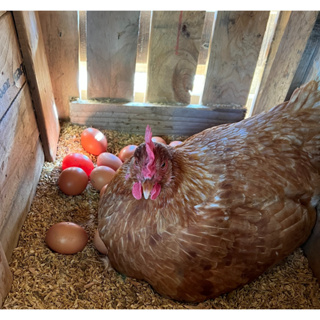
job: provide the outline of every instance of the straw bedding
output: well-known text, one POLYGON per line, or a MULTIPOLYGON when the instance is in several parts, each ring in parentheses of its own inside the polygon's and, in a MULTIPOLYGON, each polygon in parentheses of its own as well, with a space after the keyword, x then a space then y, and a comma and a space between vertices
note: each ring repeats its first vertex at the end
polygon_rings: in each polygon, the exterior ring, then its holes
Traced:
MULTIPOLYGON (((81 146, 80 133, 86 127, 63 123, 57 153, 57 160, 53 163, 44 163, 36 194, 25 222, 22 228, 19 242, 13 253, 10 265, 14 278, 12 289, 6 299, 3 308, 10 309, 117 309, 197 309, 239 309, 243 308, 266 309, 272 308, 283 309, 293 308, 306 309, 320 309, 320 288, 310 269, 301 249, 298 249, 282 262, 268 271, 253 282, 228 294, 198 304, 180 303, 160 296, 145 282, 125 277, 109 267, 108 260, 94 248, 92 241, 97 224, 97 213, 99 194, 89 183, 86 189, 81 195, 71 197, 63 194, 56 185, 60 172, 60 167, 63 157, 72 152, 80 152, 89 156, 95 163, 96 157, 85 152, 81 146), (62 221, 71 221, 82 225, 89 234, 89 241, 84 250, 74 255, 64 255, 52 252, 44 242, 46 232, 51 225, 62 221)), ((108 151, 117 154, 125 145, 143 143, 143 136, 134 135, 103 130, 108 140, 108 151)), ((163 137, 168 141, 182 137, 163 137)))

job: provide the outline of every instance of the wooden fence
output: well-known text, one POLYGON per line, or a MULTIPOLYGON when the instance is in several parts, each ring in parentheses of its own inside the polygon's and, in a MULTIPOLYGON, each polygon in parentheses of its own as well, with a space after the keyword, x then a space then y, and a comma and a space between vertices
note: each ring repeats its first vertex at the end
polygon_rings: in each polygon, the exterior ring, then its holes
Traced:
MULTIPOLYGON (((82 36, 86 30, 84 47, 79 46, 78 12, 39 12, 54 94, 60 119, 70 118, 72 122, 96 127, 142 133, 147 123, 152 125, 156 134, 178 134, 189 135, 216 124, 239 121, 244 118, 246 112, 245 108, 265 33, 270 12, 266 11, 225 12, 183 11, 126 12, 90 11, 86 13, 86 28, 82 27, 82 36), (144 70, 148 73, 144 103, 134 103, 134 85, 135 73, 139 70, 144 70), (200 102, 193 105, 190 95, 195 74, 201 70, 205 75, 205 84, 200 102), (87 62, 87 100, 81 100, 78 87, 79 71, 79 49, 80 51, 80 63, 87 62), (77 98, 69 103, 71 97, 77 98)), ((308 54, 301 60, 311 34, 315 33, 315 23, 318 15, 317 11, 304 11, 294 12, 280 12, 276 22, 273 41, 268 45, 266 62, 254 108, 249 114, 255 114, 271 108, 286 98, 299 68, 304 64, 305 68, 303 76, 295 81, 300 86, 308 73, 319 60, 319 54, 314 52, 319 46, 319 33, 317 33, 317 42, 313 44, 313 52, 308 54)), ((318 72, 312 75, 318 77, 318 72)))

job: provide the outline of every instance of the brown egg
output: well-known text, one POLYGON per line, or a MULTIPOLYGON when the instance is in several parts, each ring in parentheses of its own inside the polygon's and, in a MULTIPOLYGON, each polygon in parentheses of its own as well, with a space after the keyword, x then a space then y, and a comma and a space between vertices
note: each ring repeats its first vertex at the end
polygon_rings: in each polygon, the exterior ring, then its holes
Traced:
POLYGON ((97 165, 100 166, 106 166, 111 168, 116 171, 122 164, 122 162, 120 158, 113 154, 108 152, 102 152, 97 158, 97 165))
POLYGON ((50 227, 46 234, 45 241, 49 248, 54 251, 63 254, 73 254, 83 250, 86 245, 88 241, 88 236, 86 232, 82 227, 77 224, 70 222, 60 222, 50 227))
POLYGON ((124 162, 128 159, 134 154, 135 150, 138 147, 135 145, 128 145, 121 149, 120 153, 119 154, 119 158, 124 162))
POLYGON ((105 255, 108 254, 108 251, 105 245, 101 239, 99 235, 99 234, 98 230, 96 230, 94 235, 93 242, 94 245, 97 250, 101 253, 105 255))
POLYGON ((155 142, 166 144, 167 144, 165 140, 163 138, 156 136, 154 137, 152 137, 152 141, 155 142))
POLYGON ((101 188, 100 193, 100 197, 101 199, 108 185, 107 184, 101 188))
POLYGON ((100 191, 103 187, 111 181, 115 174, 115 171, 112 169, 106 166, 99 166, 92 170, 92 171, 90 175, 90 180, 92 185, 95 189, 100 191))
POLYGON ((106 152, 107 148, 107 140, 105 136, 102 132, 97 129, 93 128, 87 128, 82 132, 81 137, 81 144, 86 151, 94 155, 98 155, 103 152, 106 152))
POLYGON ((68 195, 77 195, 83 192, 85 189, 87 185, 88 181, 88 177, 85 171, 82 169, 78 167, 69 167, 61 172, 61 173, 58 180, 58 185, 62 192, 63 192, 68 195))
POLYGON ((174 147, 174 146, 178 145, 182 143, 182 141, 172 141, 172 143, 171 141, 169 145, 174 147))

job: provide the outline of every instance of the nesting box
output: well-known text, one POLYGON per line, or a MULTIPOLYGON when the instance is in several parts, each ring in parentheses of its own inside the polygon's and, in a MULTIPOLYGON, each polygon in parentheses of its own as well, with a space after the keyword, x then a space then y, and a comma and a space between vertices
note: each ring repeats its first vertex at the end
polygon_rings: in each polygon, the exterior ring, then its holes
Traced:
MULTIPOLYGON (((60 129, 60 120, 74 124, 143 135, 146 124, 152 125, 154 135, 189 136, 212 126, 240 121, 246 117, 265 111, 282 102, 300 85, 312 79, 319 79, 320 40, 318 12, 283 12, 271 13, 267 11, 223 12, 188 11, 120 12, 69 12, 0 11, 0 171, 0 306, 3 302, 12 284, 12 275, 8 263, 18 242, 20 231, 34 197, 44 162, 55 162, 60 129), (204 80, 200 94, 192 93, 194 81, 198 77, 204 80), (142 92, 137 90, 138 76, 145 76, 142 92), (80 87, 82 76, 88 77, 86 87, 80 87)), ((314 258, 316 254, 313 245, 309 244, 307 252, 314 258)), ((313 264, 318 268, 318 261, 313 264)))

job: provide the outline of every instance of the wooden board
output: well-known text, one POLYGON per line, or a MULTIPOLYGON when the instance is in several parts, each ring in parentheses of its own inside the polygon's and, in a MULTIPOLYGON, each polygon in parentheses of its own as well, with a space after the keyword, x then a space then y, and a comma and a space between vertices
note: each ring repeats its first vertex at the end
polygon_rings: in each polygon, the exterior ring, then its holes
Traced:
POLYGON ((148 74, 146 98, 147 102, 173 104, 178 102, 186 104, 190 104, 190 95, 189 90, 192 90, 194 77, 197 65, 202 32, 205 14, 205 11, 154 11, 152 17, 152 21, 149 45, 149 51, 148 74))
POLYGON ((113 98, 120 99, 124 101, 133 101, 134 76, 137 50, 137 44, 139 25, 139 11, 133 11, 127 12, 125 11, 87 11, 87 48, 88 98, 113 98))
POLYGON ((0 148, 0 239, 8 260, 17 243, 21 227, 32 201, 40 175, 44 159, 43 151, 39 137, 39 132, 34 113, 28 86, 25 84, 21 91, 14 101, 11 107, 0 122, 0 135, 1 137, 0 148))
POLYGON ((175 107, 163 105, 142 104, 132 103, 125 105, 118 104, 90 103, 81 103, 72 102, 70 105, 70 118, 72 123, 96 127, 104 129, 115 130, 140 134, 144 134, 147 123, 152 126, 152 132, 156 135, 165 135, 172 134, 189 136, 210 127, 224 123, 236 122, 242 120, 245 114, 245 109, 224 109, 210 108, 197 105, 184 107, 175 107))
POLYGON ((252 114, 257 114, 268 110, 284 101, 287 95, 289 88, 297 69, 308 40, 314 25, 318 13, 315 11, 286 11, 280 13, 277 25, 264 72, 252 114))
POLYGON ((1 241, 0 243, 0 309, 5 299, 5 298, 10 290, 13 278, 12 279, 12 274, 9 268, 8 262, 1 244, 1 241))
POLYGON ((14 24, 12 16, 10 12, 8 12, 0 17, 0 41, 1 45, 0 56, 0 119, 4 116, 12 102, 20 90, 26 79, 23 70, 22 59, 17 38, 14 24))
POLYGON ((77 11, 38 11, 39 15, 46 52, 54 96, 57 108, 59 119, 67 120, 69 117, 69 101, 71 97, 79 97, 79 88, 78 84, 79 70, 79 47, 78 20, 77 11))
POLYGON ((234 103, 242 106, 246 104, 247 99, 260 50, 269 15, 269 11, 247 11, 243 12, 233 11, 219 11, 217 14, 214 28, 209 60, 207 67, 206 79, 202 99, 202 104, 206 105, 219 104, 219 103, 228 104, 234 103))
POLYGON ((137 64, 145 64, 147 63, 148 53, 149 40, 150 32, 150 25, 152 13, 151 11, 141 11, 140 14, 139 27, 139 31, 137 47, 137 56, 136 60, 137 64))
POLYGON ((51 161, 55 160, 58 139, 60 130, 57 111, 54 99, 50 76, 40 24, 37 12, 31 11, 14 11, 14 18, 27 75, 36 114, 45 156, 47 161, 51 161))

